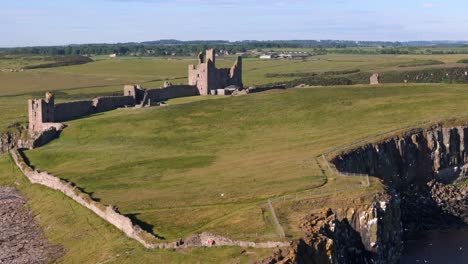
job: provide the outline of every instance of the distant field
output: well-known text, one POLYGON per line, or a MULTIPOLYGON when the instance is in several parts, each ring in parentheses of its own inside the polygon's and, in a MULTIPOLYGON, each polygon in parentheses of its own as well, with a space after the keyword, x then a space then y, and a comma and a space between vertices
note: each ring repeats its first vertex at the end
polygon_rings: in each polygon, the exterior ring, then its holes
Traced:
MULTIPOLYGON (((140 83, 145 87, 160 86, 164 80, 169 79, 176 83, 187 83, 187 65, 195 63, 195 60, 180 58, 169 59, 149 58, 140 59, 136 58, 116 59, 98 61, 83 65, 45 69, 29 70, 22 72, 11 72, 0 73, 1 84, 0 89, 0 95, 11 95, 26 94, 39 91, 76 89, 89 87, 96 88, 122 85, 126 83, 140 83)), ((320 72, 359 69, 363 71, 375 71, 402 66, 426 66, 428 62, 439 61, 448 64, 453 64, 468 57, 464 55, 380 55, 376 56, 368 55, 326 55, 313 57, 309 60, 270 60, 244 59, 244 81, 247 86, 259 85, 288 80, 292 78, 267 78, 266 74, 276 73, 320 72)), ((217 61, 219 67, 230 67, 233 63, 233 58, 224 59, 220 58, 217 61)))
MULTIPOLYGON (((127 57, 112 59, 104 56, 96 62, 83 65, 44 69, 28 70, 21 72, 0 72, 0 131, 14 122, 26 122, 26 99, 34 97, 42 97, 43 92, 51 90, 56 92, 58 101, 83 99, 101 95, 121 94, 124 83, 139 83, 146 87, 160 87, 166 78, 175 84, 187 82, 187 65, 197 63, 194 59, 180 58, 143 58, 127 57)), ((321 73, 329 71, 359 70, 365 72, 392 70, 398 71, 418 69, 422 67, 449 67, 456 66, 458 61, 468 58, 466 55, 325 55, 313 57, 309 60, 272 60, 244 59, 244 82, 246 86, 261 85, 292 80, 296 77, 268 77, 272 74, 294 74, 321 73), (445 65, 425 65, 432 61, 438 61, 446 63, 445 65), (414 66, 404 69, 402 66, 414 66)), ((234 61, 233 56, 225 58, 218 58, 217 63, 219 67, 231 67, 234 61)), ((11 63, 25 64, 21 59, 7 59, 0 57, 0 65, 11 63)), ((43 57, 33 57, 32 61, 36 63, 43 63, 43 57)))

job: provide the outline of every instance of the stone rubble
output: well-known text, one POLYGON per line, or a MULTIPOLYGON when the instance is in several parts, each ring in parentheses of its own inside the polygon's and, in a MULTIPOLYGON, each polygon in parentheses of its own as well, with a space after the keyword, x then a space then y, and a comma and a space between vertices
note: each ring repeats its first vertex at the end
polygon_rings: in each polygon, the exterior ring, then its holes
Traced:
POLYGON ((46 263, 57 259, 61 257, 64 251, 61 247, 51 245, 45 238, 34 218, 34 215, 27 209, 25 199, 13 188, 0 186, 0 263, 46 263))

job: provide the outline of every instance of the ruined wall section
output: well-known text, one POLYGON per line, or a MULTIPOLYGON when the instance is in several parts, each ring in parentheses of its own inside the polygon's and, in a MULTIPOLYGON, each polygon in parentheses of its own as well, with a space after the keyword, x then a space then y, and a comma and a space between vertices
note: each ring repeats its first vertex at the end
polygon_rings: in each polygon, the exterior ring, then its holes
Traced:
POLYGON ((140 104, 144 97, 145 93, 143 89, 138 85, 125 85, 124 88, 124 96, 132 96, 134 100, 134 104, 136 104, 136 105, 140 104))
POLYGON ((188 70, 188 77, 189 85, 197 86, 201 95, 207 95, 213 90, 226 88, 227 86, 234 85, 243 88, 242 77, 242 58, 238 57, 233 67, 220 69, 216 68, 215 58, 215 54, 214 50, 206 50, 206 60, 203 61, 204 57, 202 53, 199 56, 199 65, 189 65, 188 70))
POLYGON ((46 100, 44 99, 38 99, 28 100, 28 107, 29 131, 37 131, 42 130, 42 123, 53 122, 55 119, 55 115, 54 100, 53 96, 49 95, 50 96, 46 96, 46 100))
POLYGON ((209 70, 207 62, 202 64, 197 65, 189 65, 189 72, 188 70, 189 77, 189 85, 197 87, 200 95, 208 95, 209 93, 209 89, 208 80, 209 70))
POLYGON ((46 144, 59 136, 60 132, 66 127, 62 124, 58 123, 42 123, 42 131, 30 131, 22 127, 15 130, 10 131, 0 134, 0 154, 6 153, 13 149, 32 149, 46 144))
POLYGON ((133 96, 111 96, 109 97, 101 97, 93 99, 93 105, 95 114, 96 113, 110 111, 115 109, 124 107, 129 106, 135 106, 135 100, 133 96))
POLYGON ((94 109, 92 100, 88 100, 84 101, 78 101, 56 104, 55 107, 55 122, 62 122, 76 119, 92 114, 94 109))
POLYGON ((26 164, 18 151, 11 151, 10 154, 18 167, 31 183, 43 185, 55 190, 58 190, 81 205, 91 210, 97 215, 113 225, 123 232, 129 237, 138 241, 148 248, 151 248, 151 244, 157 241, 157 238, 143 230, 139 227, 133 224, 129 218, 122 215, 111 206, 105 206, 95 201, 88 195, 82 192, 77 188, 71 184, 45 172, 41 172, 32 169, 26 164))
POLYGON ((215 50, 213 49, 209 49, 207 50, 206 51, 206 62, 207 62, 211 61, 213 64, 214 66, 216 62, 215 59, 215 50))
POLYGON ((207 73, 208 71, 207 78, 208 76, 207 83, 207 94, 210 94, 211 89, 212 90, 224 88, 226 87, 228 82, 227 81, 228 76, 224 70, 224 75, 223 73, 223 69, 217 69, 214 63, 210 61, 207 61, 207 73))
POLYGON ((100 112, 110 111, 119 108, 127 106, 135 106, 135 101, 133 96, 112 96, 110 97, 99 97, 92 100, 88 100, 69 102, 56 104, 54 105, 46 104, 47 108, 53 113, 53 117, 49 115, 51 118, 35 118, 35 113, 33 107, 40 101, 39 108, 45 115, 44 104, 44 100, 41 99, 37 100, 30 100, 30 131, 40 131, 45 129, 43 125, 44 123, 69 121, 100 112))
POLYGON ((153 103, 160 102, 175 98, 194 96, 200 95, 199 91, 196 86, 184 85, 176 85, 165 88, 157 89, 150 89, 146 91, 147 96, 145 96, 145 101, 142 103, 146 105, 150 105, 153 103))
POLYGON ((243 88, 242 75, 242 57, 238 56, 237 59, 236 63, 231 67, 230 72, 230 78, 232 85, 235 85, 240 87, 243 88))

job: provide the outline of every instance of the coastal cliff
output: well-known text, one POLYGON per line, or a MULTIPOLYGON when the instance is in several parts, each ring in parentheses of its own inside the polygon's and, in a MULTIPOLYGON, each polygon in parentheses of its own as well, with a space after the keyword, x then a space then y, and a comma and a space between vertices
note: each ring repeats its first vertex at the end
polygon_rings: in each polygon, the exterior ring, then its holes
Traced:
POLYGON ((438 125, 430 128, 411 131, 401 136, 394 137, 377 143, 366 145, 357 149, 346 152, 334 158, 332 162, 340 172, 366 174, 380 178, 388 187, 397 191, 401 197, 402 220, 405 231, 409 234, 414 231, 419 231, 457 224, 467 223, 467 216, 468 200, 466 196, 466 184, 456 188, 456 183, 463 182, 467 180, 468 160, 468 126, 447 127, 438 125))
POLYGON ((405 239, 421 231, 464 225, 468 222, 468 200, 466 196, 468 192, 467 176, 468 170, 468 126, 446 127, 438 125, 429 128, 410 131, 402 135, 390 138, 341 153, 330 161, 339 172, 351 174, 364 174, 380 178, 387 187, 386 193, 376 195, 373 202, 368 206, 355 208, 334 208, 306 216, 300 226, 303 233, 302 238, 292 242, 287 250, 278 250, 272 257, 265 259, 262 263, 310 263, 315 264, 350 263, 398 263, 403 247, 405 239))
POLYGON ((303 233, 303 238, 291 242, 290 248, 277 250, 272 257, 266 259, 261 263, 302 263, 321 264, 344 263, 354 264, 367 263, 397 263, 402 250, 401 240, 403 232, 400 220, 399 197, 386 194, 376 195, 374 202, 368 206, 354 208, 336 209, 329 209, 307 215, 302 221, 300 227, 303 233))

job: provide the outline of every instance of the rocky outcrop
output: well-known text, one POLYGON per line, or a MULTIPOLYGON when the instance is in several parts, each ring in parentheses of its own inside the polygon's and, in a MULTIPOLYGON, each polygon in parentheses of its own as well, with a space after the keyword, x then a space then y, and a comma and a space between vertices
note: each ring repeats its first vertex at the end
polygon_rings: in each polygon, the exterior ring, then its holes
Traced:
POLYGON ((51 245, 45 238, 41 230, 35 220, 33 215, 26 207, 26 200, 13 188, 0 186, 0 263, 46 263, 51 262, 59 258, 64 253, 61 247, 51 245))
POLYGON ((449 214, 459 218, 463 220, 463 222, 468 223, 468 200, 466 195, 468 194, 468 185, 465 184, 460 186, 450 185, 445 185, 437 182, 433 180, 428 184, 431 189, 431 194, 432 198, 440 209, 447 214, 449 214))
POLYGON ((59 136, 61 131, 65 128, 65 125, 58 123, 44 123, 44 129, 39 132, 28 132, 27 128, 22 127, 0 134, 0 154, 6 153, 14 149, 31 149, 39 147, 44 145, 55 139, 59 136))
POLYGON ((365 174, 378 177, 384 180, 386 184, 400 190, 405 190, 412 185, 425 186, 430 180, 435 179, 439 182, 446 183, 451 183, 459 177, 464 177, 459 173, 463 172, 463 166, 468 163, 468 127, 449 127, 435 126, 429 129, 412 131, 403 135, 388 139, 378 143, 370 144, 337 156, 332 161, 338 170, 343 172, 365 174))
POLYGON ((19 129, 17 130, 10 131, 0 134, 0 154, 5 153, 12 149, 20 147, 29 146, 29 141, 27 138, 27 132, 23 132, 23 130, 19 129))
POLYGON ((379 195, 371 205, 365 207, 341 209, 329 209, 317 214, 310 214, 303 219, 300 227, 304 234, 302 238, 292 242, 289 248, 277 250, 273 256, 266 259, 261 263, 311 263, 315 264, 336 263, 397 263, 402 250, 401 238, 403 233, 400 221, 399 200, 397 196, 379 195))

